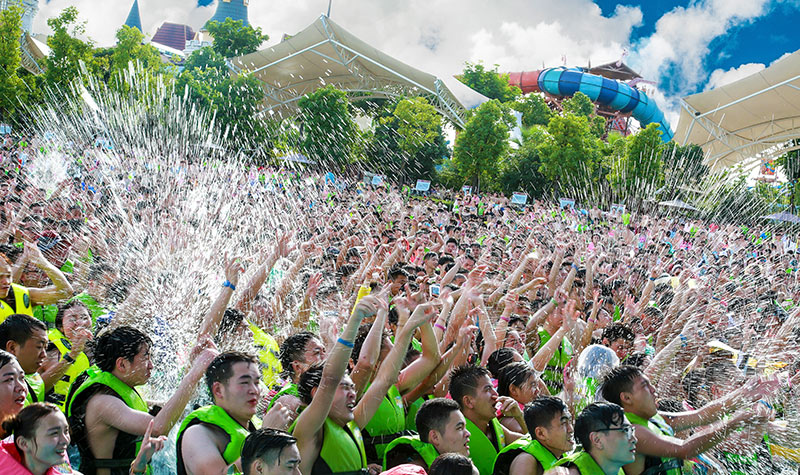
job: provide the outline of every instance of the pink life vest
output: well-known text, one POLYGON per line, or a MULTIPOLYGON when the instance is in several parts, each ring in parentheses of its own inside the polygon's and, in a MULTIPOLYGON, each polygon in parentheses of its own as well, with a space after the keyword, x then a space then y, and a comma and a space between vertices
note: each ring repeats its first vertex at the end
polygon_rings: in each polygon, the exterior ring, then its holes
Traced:
MULTIPOLYGON (((31 473, 22 463, 22 456, 19 452, 13 440, 5 440, 0 443, 0 472, 6 475, 31 475, 31 473)), ((46 475, 53 475, 74 474, 69 463, 65 463, 52 467, 46 472, 46 475)))

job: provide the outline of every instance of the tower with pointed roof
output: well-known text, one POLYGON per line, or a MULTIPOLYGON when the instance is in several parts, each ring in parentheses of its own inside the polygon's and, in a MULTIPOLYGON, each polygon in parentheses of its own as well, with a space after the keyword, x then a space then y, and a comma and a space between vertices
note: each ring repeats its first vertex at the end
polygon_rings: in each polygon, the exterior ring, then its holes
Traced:
POLYGON ((248 11, 249 0, 217 0, 217 8, 214 15, 206 24, 212 21, 224 22, 228 17, 235 21, 242 21, 243 26, 249 26, 248 11))
POLYGON ((140 32, 143 32, 140 15, 138 0, 134 0, 134 1, 128 16, 124 24, 132 28, 138 28, 140 32))

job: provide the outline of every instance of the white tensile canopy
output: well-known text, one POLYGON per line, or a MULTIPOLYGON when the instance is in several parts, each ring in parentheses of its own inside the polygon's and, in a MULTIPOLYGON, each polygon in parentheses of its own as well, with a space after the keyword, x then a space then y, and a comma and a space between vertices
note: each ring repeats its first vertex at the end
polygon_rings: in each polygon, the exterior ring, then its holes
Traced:
POLYGON ((269 48, 229 60, 228 64, 234 74, 251 73, 261 82, 267 95, 263 112, 282 114, 293 114, 301 97, 328 84, 347 92, 350 99, 384 98, 402 96, 426 96, 433 106, 457 127, 464 128, 465 108, 441 79, 417 69, 391 57, 353 35, 324 15, 304 30, 269 48))
POLYGON ((717 170, 757 158, 764 160, 773 158, 800 147, 786 144, 791 140, 800 138, 800 49, 759 72, 727 85, 683 98, 681 102, 680 118, 674 138, 678 144, 696 143, 702 147, 706 155, 706 162, 712 170, 717 170))

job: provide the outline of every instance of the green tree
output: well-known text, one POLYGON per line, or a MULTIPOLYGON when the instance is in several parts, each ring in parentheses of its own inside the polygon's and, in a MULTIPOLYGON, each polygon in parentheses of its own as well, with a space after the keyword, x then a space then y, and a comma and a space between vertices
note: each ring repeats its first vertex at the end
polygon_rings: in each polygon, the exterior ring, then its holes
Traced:
POLYGON ((299 100, 298 105, 300 111, 299 120, 303 127, 303 135, 300 147, 307 157, 322 164, 342 168, 349 164, 352 160, 357 141, 360 136, 358 128, 350 112, 349 105, 345 92, 328 85, 309 94, 299 100))
POLYGON ((229 58, 247 54, 257 51, 263 42, 267 41, 269 37, 262 33, 261 27, 255 28, 249 25, 244 27, 242 19, 235 21, 230 18, 226 18, 224 22, 213 21, 208 23, 206 27, 209 33, 213 38, 213 49, 224 58, 229 58))
POLYGON ((547 178, 540 172, 541 162, 538 146, 546 138, 547 132, 542 126, 534 126, 523 132, 523 141, 521 146, 511 152, 505 163, 498 179, 499 188, 502 193, 509 195, 518 191, 523 191, 533 198, 538 199, 543 197, 550 187, 547 178))
POLYGON ((20 38, 22 34, 22 19, 23 9, 15 4, 0 12, 0 68, 4 71, 0 79, 0 120, 15 122, 17 118, 17 112, 25 105, 28 95, 28 86, 18 73, 21 65, 20 38))
POLYGON ((492 100, 481 104, 473 115, 468 120, 463 131, 456 139, 452 164, 455 172, 463 179, 463 183, 469 183, 477 190, 491 188, 499 169, 498 165, 505 159, 509 149, 508 141, 510 128, 514 123, 514 118, 505 107, 496 100, 492 100))
POLYGON ((66 92, 67 89, 63 87, 82 75, 81 64, 82 62, 90 74, 97 74, 101 72, 98 63, 93 60, 93 43, 89 41, 84 41, 79 38, 85 34, 85 22, 78 20, 78 10, 74 7, 67 7, 59 16, 46 20, 53 32, 47 42, 51 51, 46 62, 45 80, 48 85, 60 87, 62 92, 66 92))
POLYGON ((375 122, 376 126, 367 151, 368 162, 373 170, 396 175, 400 183, 413 182, 417 179, 435 179, 435 165, 449 153, 443 132, 441 116, 425 98, 419 97, 411 99, 402 99, 396 102, 392 109, 384 108, 375 122))
POLYGON ((269 135, 263 120, 256 118, 264 99, 264 93, 258 80, 250 75, 240 75, 234 78, 229 75, 223 57, 211 48, 206 47, 195 51, 187 59, 184 70, 177 78, 175 87, 178 94, 188 93, 189 97, 200 107, 206 108, 216 113, 216 122, 227 128, 231 137, 235 137, 244 149, 260 148, 269 135))
POLYGON ((530 127, 536 125, 547 125, 550 119, 553 115, 553 112, 547 104, 543 96, 539 94, 531 93, 526 96, 521 100, 512 103, 512 108, 523 114, 521 120, 523 127, 530 127))
POLYGON ((643 199, 650 198, 654 191, 660 188, 664 182, 663 161, 663 145, 658 124, 652 123, 637 133, 628 137, 624 154, 618 158, 612 166, 608 179, 616 195, 617 200, 635 200, 630 204, 640 204, 643 199))
MULTIPOLYGON (((796 202, 800 197, 796 189, 800 175, 800 150, 793 150, 782 155, 776 160, 776 164, 782 169, 787 179, 787 183, 790 188, 790 194, 789 201, 791 214, 795 212, 796 202)), ((787 145, 792 148, 800 146, 800 140, 793 138, 787 145)))
POLYGON ((166 64, 162 62, 160 54, 156 48, 148 44, 143 44, 144 34, 137 28, 132 28, 124 24, 123 27, 116 32, 117 44, 111 56, 110 67, 112 75, 126 70, 130 62, 140 62, 144 70, 152 72, 156 74, 163 73, 167 70, 166 64))
POLYGON ((466 62, 464 71, 459 79, 465 84, 476 91, 491 99, 496 99, 502 102, 507 102, 512 100, 521 94, 521 90, 515 86, 510 86, 508 74, 499 74, 497 65, 491 70, 487 70, 481 62, 473 63, 466 62))
POLYGON ((598 165, 601 157, 601 149, 600 142, 591 132, 588 119, 584 116, 569 113, 552 117, 547 127, 547 134, 538 146, 538 150, 541 162, 540 171, 562 191, 571 194, 577 198, 586 198, 592 195, 592 184, 596 181, 594 172, 598 165))
POLYGON ((590 98, 585 94, 579 91, 570 98, 566 99, 562 102, 562 107, 565 113, 570 113, 588 118, 595 113, 595 107, 590 98))

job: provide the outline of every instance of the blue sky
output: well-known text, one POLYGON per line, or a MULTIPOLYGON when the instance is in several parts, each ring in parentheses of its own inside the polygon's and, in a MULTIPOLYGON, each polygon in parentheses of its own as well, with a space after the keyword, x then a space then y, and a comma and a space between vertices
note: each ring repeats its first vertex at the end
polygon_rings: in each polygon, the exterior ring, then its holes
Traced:
MULTIPOLYGON (((786 53, 800 49, 797 28, 800 23, 800 1, 768 1, 763 15, 731 25, 724 33, 715 37, 709 44, 708 53, 703 59, 703 65, 708 71, 721 70, 728 70, 750 63, 768 65, 786 53)), ((642 13, 641 25, 633 29, 630 39, 634 50, 636 44, 646 39, 655 33, 657 21, 664 15, 677 8, 686 7, 704 2, 696 2, 661 0, 651 0, 639 3, 618 2, 613 0, 594 0, 605 16, 613 15, 617 4, 638 6, 642 13)), ((667 92, 700 92, 708 85, 708 76, 691 87, 680 90, 667 74, 658 78, 660 86, 667 92)))

